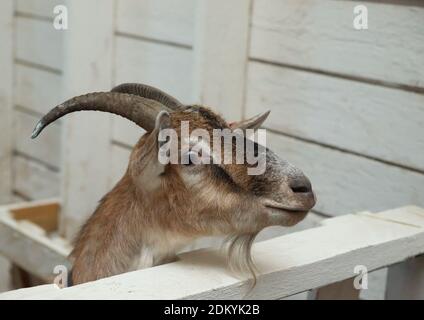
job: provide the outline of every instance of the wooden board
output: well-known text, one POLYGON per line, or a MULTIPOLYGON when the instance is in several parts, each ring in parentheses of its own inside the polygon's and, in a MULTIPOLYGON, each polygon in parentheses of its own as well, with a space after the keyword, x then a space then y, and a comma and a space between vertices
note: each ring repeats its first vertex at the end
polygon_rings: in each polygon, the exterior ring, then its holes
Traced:
POLYGON ((15 143, 15 147, 18 152, 40 160, 49 165, 59 168, 60 167, 61 133, 61 127, 59 123, 53 123, 35 140, 31 139, 31 132, 40 118, 40 117, 16 109, 14 113, 15 118, 14 129, 15 143))
POLYGON ((194 61, 195 65, 194 82, 194 92, 197 102, 211 107, 225 116, 228 121, 239 121, 243 116, 243 109, 249 37, 251 0, 235 0, 231 1, 221 0, 210 1, 206 0, 198 1, 194 61))
POLYGON ((66 258, 70 251, 70 246, 64 246, 51 240, 44 234, 44 230, 34 224, 23 221, 19 222, 11 218, 8 214, 8 212, 3 210, 0 214, 0 253, 11 261, 32 274, 46 280, 52 280, 54 276, 53 272, 56 265, 64 265, 70 267, 66 258))
POLYGON ((359 265, 366 265, 369 271, 400 262, 407 258, 424 253, 424 229, 391 222, 362 215, 350 215, 349 224, 332 224, 295 233, 254 244, 253 255, 259 270, 257 286, 250 291, 250 284, 243 279, 237 278, 227 269, 225 256, 213 250, 201 250, 181 255, 179 261, 151 268, 131 272, 56 291, 55 286, 34 288, 0 295, 0 299, 23 298, 35 299, 41 295, 46 299, 202 299, 238 299, 242 298, 277 299, 354 277, 354 266, 359 265))
POLYGON ((274 0, 255 0, 253 9, 250 56, 256 58, 286 64, 360 77, 424 88, 424 29, 422 28, 424 7, 383 3, 367 2, 369 29, 359 31, 353 28, 353 8, 358 4, 352 1, 311 0, 304 1, 292 0, 285 1, 274 0))
POLYGON ((424 175, 364 158, 276 134, 268 132, 267 139, 267 145, 284 159, 289 161, 303 170, 311 180, 318 199, 315 209, 328 214, 336 215, 367 210, 372 211, 378 211, 409 204, 424 206, 424 199, 421 194, 424 187, 424 175))
POLYGON ((16 10, 18 13, 22 13, 39 16, 39 17, 52 18, 53 16, 53 10, 55 6, 63 4, 63 1, 59 0, 16 0, 16 10))
MULTIPOLYGON (((73 115, 64 121, 63 130, 63 138, 66 143, 64 147, 61 165, 62 175, 61 186, 63 201, 63 210, 61 216, 60 231, 63 236, 72 239, 82 223, 93 211, 99 199, 108 191, 108 173, 110 169, 110 146, 111 118, 110 114, 95 112, 86 112, 73 115)), ((73 25, 63 34, 64 53, 63 58, 63 88, 64 96, 69 97, 87 92, 108 91, 112 86, 114 39, 114 0, 86 0, 84 1, 71 1, 67 2, 69 18, 73 25), (94 24, 92 18, 96 17, 94 24), (86 26, 90 26, 89 32, 86 26)))
POLYGON ((139 40, 121 36, 117 36, 116 39, 115 77, 114 82, 117 84, 127 82, 139 82, 149 84, 155 86, 179 99, 184 103, 188 103, 192 100, 191 96, 192 76, 192 51, 189 49, 139 40))
POLYGON ((22 205, 11 206, 9 210, 13 219, 17 221, 26 220, 37 225, 47 232, 57 231, 58 223, 58 219, 60 208, 60 203, 56 200, 43 200, 43 201, 21 204, 22 205))
MULTIPOLYGON (((114 83, 136 82, 149 84, 157 87, 173 95, 184 103, 188 103, 192 102, 192 51, 187 49, 143 41, 120 36, 116 36, 116 41, 115 76, 114 83)), ((133 145, 139 138, 143 134, 143 130, 126 120, 118 117, 113 117, 112 122, 112 139, 128 145, 133 145)))
POLYGON ((62 48, 63 31, 55 30, 51 21, 46 21, 33 19, 26 17, 17 16, 15 20, 16 26, 16 59, 42 66, 43 67, 52 68, 57 71, 62 70, 62 63, 63 55, 62 48))
POLYGON ((193 42, 194 26, 195 0, 143 0, 139 1, 127 0, 117 0, 117 20, 116 31, 147 38, 159 40, 184 45, 191 46, 193 42))
POLYGON ((122 178, 125 173, 128 166, 131 149, 125 147, 121 145, 112 144, 111 148, 112 148, 111 154, 112 158, 112 169, 110 173, 109 187, 111 188, 122 178))
POLYGON ((45 114, 51 109, 62 101, 61 96, 62 96, 61 91, 62 79, 61 75, 44 70, 42 70, 17 63, 15 66, 15 80, 14 101, 16 105, 19 105, 32 110, 41 114, 45 114))
POLYGON ((2 131, 0 135, 0 203, 8 203, 11 199, 11 165, 13 128, 12 130, 13 108, 13 38, 14 34, 13 29, 13 0, 7 0, 0 3, 0 41, 1 45, 0 56, 0 112, 0 127, 2 131))
POLYGON ((114 117, 112 123, 112 140, 119 142, 126 145, 131 146, 135 145, 137 142, 146 131, 132 122, 128 120, 121 117, 114 117))
POLYGON ((278 67, 262 63, 250 62, 246 103, 246 114, 251 115, 268 110, 273 111, 265 123, 265 127, 278 131, 374 157, 418 169, 424 170, 424 153, 418 150, 424 150, 424 95, 393 89, 301 71, 278 67))
POLYGON ((14 156, 13 161, 13 170, 14 174, 13 185, 13 190, 32 200, 43 199, 60 195, 60 173, 49 168, 44 165, 23 157, 21 156, 14 156))

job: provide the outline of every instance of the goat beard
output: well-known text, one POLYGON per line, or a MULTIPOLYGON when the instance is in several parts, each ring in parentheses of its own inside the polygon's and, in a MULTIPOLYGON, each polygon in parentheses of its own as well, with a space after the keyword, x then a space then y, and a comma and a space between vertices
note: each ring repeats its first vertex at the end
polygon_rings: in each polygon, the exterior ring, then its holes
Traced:
POLYGON ((231 271, 237 274, 245 275, 247 274, 251 276, 252 282, 251 289, 256 285, 256 268, 253 260, 251 254, 251 249, 254 241, 258 233, 253 233, 249 234, 234 235, 230 236, 225 240, 224 245, 227 249, 227 260, 231 271))

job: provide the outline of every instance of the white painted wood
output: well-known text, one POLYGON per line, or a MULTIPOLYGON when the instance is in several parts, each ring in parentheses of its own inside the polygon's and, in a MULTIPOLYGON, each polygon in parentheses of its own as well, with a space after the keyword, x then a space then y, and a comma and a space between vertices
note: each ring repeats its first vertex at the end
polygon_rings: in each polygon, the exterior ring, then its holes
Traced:
POLYGON ((14 127, 15 149, 20 153, 24 154, 42 161, 57 168, 60 166, 60 161, 61 139, 60 135, 61 131, 61 125, 58 123, 53 123, 35 140, 31 140, 31 132, 40 118, 40 117, 15 109, 14 114, 15 119, 14 123, 14 127))
POLYGON ((195 8, 196 0, 143 0, 139 1, 127 0, 117 0, 117 31, 142 37, 171 42, 191 46, 193 42, 194 24, 195 8))
POLYGON ((115 69, 116 75, 114 80, 115 84, 127 82, 138 82, 153 85, 174 96, 182 102, 187 103, 191 103, 192 75, 192 50, 188 49, 144 41, 121 36, 116 36, 116 48, 115 69))
POLYGON ((56 242, 50 240, 41 228, 31 223, 19 222, 11 218, 8 211, 2 210, 0 213, 0 253, 11 261, 30 273, 43 279, 49 279, 54 277, 54 267, 58 265, 70 266, 66 258, 70 252, 70 245, 66 246, 60 245, 56 242))
POLYGON ((356 212, 365 210, 378 211, 409 204, 424 206, 424 199, 422 195, 424 184, 424 175, 364 158, 305 142, 268 132, 267 137, 267 146, 282 157, 302 169, 311 180, 318 199, 315 209, 322 212, 333 215, 345 214, 351 212, 356 212))
MULTIPOLYGON (((108 190, 108 173, 110 169, 110 141, 111 123, 109 114, 94 112, 85 112, 69 116, 64 122, 62 145, 64 149, 62 167, 63 172, 62 185, 63 208, 60 227, 61 233, 68 238, 72 238, 82 222, 92 213, 98 201, 108 190)), ((63 76, 64 94, 66 98, 90 92, 111 90, 112 82, 113 30, 114 23, 113 0, 87 0, 83 1, 70 1, 64 2, 68 8, 69 20, 72 24, 64 34, 64 71, 63 76), (101 14, 97 13, 101 7, 101 14), (96 17, 95 22, 92 17, 96 17)))
POLYGON ((58 74, 30 67, 17 63, 15 66, 15 80, 14 99, 15 105, 18 105, 42 114, 46 113, 53 107, 62 102, 61 91, 62 81, 62 77, 58 74))
POLYGON ((43 285, 32 287, 9 291, 4 293, 0 296, 0 300, 6 300, 27 299, 31 298, 33 299, 37 299, 36 297, 41 300, 43 296, 43 294, 47 293, 51 293, 60 290, 59 287, 54 284, 45 284, 47 285, 43 285))
MULTIPOLYGON (((188 49, 143 41, 121 36, 116 36, 115 76, 114 83, 136 82, 149 84, 157 87, 167 92, 187 104, 192 102, 191 96, 192 84, 192 51, 188 49)), ((141 136, 145 131, 127 120, 117 117, 113 117, 112 122, 112 140, 114 140, 129 145, 133 145, 141 136)))
POLYGON ((249 62, 246 114, 253 114, 271 109, 271 114, 265 123, 265 127, 278 131, 327 144, 389 161, 424 170, 424 151, 424 95, 331 77, 254 62, 249 62))
POLYGON ((12 145, 12 137, 13 133, 12 126, 13 86, 12 88, 13 78, 13 0, 7 0, 0 3, 0 41, 2 49, 0 51, 0 114, 0 127, 2 131, 0 138, 0 203, 5 203, 11 201, 11 167, 12 145))
POLYGON ((114 117, 112 123, 112 140, 122 143, 129 146, 134 146, 141 137, 146 131, 142 128, 130 121, 121 117, 114 117))
POLYGON ((312 291, 310 292, 309 299, 320 300, 358 300, 361 291, 354 288, 353 284, 354 278, 350 278, 345 280, 337 282, 331 284, 312 291))
MULTIPOLYGON (((249 298, 272 299, 280 298, 347 279, 352 277, 354 267, 359 264, 366 265, 370 271, 402 261, 406 258, 424 253, 424 228, 393 222, 386 219, 376 219, 366 215, 350 215, 348 224, 331 224, 291 234, 255 244, 253 248, 253 255, 259 270, 258 282, 255 288, 249 292, 250 286, 245 280, 236 278, 227 271, 225 256, 213 250, 201 250, 181 255, 179 261, 172 263, 120 275, 60 290, 53 290, 53 287, 24 290, 0 295, 0 299, 5 299, 11 296, 18 299, 21 293, 25 299, 34 299, 40 296, 37 292, 42 291, 43 298, 48 299, 204 299, 230 299, 249 298)), ((403 208, 404 213, 409 214, 409 208, 403 208)))
POLYGON ((32 200, 38 199, 42 199, 59 196, 60 192, 60 176, 59 172, 51 170, 51 169, 43 165, 22 157, 16 155, 13 159, 13 170, 14 174, 13 183, 13 190, 32 200))
POLYGON ((111 188, 122 178, 126 171, 129 161, 131 149, 124 147, 120 145, 112 144, 111 148, 112 148, 111 152, 112 162, 112 168, 110 174, 110 179, 109 184, 111 188))
POLYGON ((194 52, 195 69, 194 80, 194 95, 196 102, 210 106, 224 115, 229 121, 240 120, 243 115, 243 110, 247 56, 250 25, 250 11, 251 1, 242 0, 230 1, 221 0, 215 1, 202 0, 198 3, 194 52))
POLYGON ((53 10, 55 6, 63 3, 63 0, 16 0, 16 10, 18 13, 22 13, 35 15, 40 17, 53 18, 53 10))
POLYGON ((16 57, 17 59, 43 66, 49 67, 58 70, 62 69, 63 46, 62 42, 64 31, 55 30, 52 22, 48 21, 38 20, 26 17, 17 16, 16 19, 16 57))
POLYGON ((353 28, 353 8, 358 4, 351 1, 309 0, 305 1, 291 0, 284 1, 274 0, 255 0, 253 9, 252 30, 250 53, 251 57, 298 66, 328 71, 407 85, 415 87, 424 87, 424 31, 422 27, 424 8, 420 6, 412 6, 395 4, 367 2, 369 29, 359 31, 353 28))
MULTIPOLYGON (((391 300, 405 299, 412 300, 424 300, 424 255, 420 255, 422 256, 409 259, 405 261, 389 267, 388 269, 386 293, 386 299, 391 300)), ((424 214, 423 216, 423 223, 424 221, 424 214)))
POLYGON ((0 293, 12 290, 11 283, 10 274, 10 270, 11 266, 10 261, 5 258, 2 256, 0 256, 0 293))

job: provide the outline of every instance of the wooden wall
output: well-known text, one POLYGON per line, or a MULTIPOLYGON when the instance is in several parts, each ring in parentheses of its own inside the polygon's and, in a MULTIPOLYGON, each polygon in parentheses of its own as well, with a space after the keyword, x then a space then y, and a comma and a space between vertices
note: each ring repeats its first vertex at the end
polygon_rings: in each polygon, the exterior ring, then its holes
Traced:
POLYGON ((33 128, 42 115, 62 100, 61 90, 63 51, 62 53, 63 39, 60 31, 55 30, 52 25, 53 19, 53 7, 61 1, 34 1, 16 0, 15 5, 15 29, 14 36, 15 48, 14 55, 13 98, 13 180, 12 189, 15 199, 27 200, 40 199, 59 195, 61 150, 60 144, 61 136, 61 123, 54 124, 51 129, 43 133, 43 138, 37 141, 31 140, 30 135, 33 128))
POLYGON ((328 215, 334 215, 363 210, 377 211, 407 204, 424 205, 424 36, 424 7, 403 5, 401 1, 387 3, 365 2, 369 13, 369 30, 358 31, 352 27, 354 2, 348 1, 331 1, 317 0, 301 1, 255 0, 253 3, 246 97, 246 113, 272 109, 272 116, 265 126, 273 132, 269 137, 271 147, 277 148, 281 154, 304 169, 310 176, 318 195, 317 210, 328 215))
MULTIPOLYGON (((0 78, 0 92, 14 108, 9 113, 13 119, 12 141, 9 145, 0 138, 0 149, 9 150, 12 144, 12 188, 15 200, 36 199, 58 195, 63 190, 62 197, 73 200, 65 204, 66 222, 73 225, 65 234, 71 235, 91 212, 99 197, 121 177, 127 164, 131 148, 144 131, 120 117, 101 118, 101 126, 91 126, 89 121, 79 125, 70 117, 51 126, 35 142, 29 139, 32 128, 41 115, 63 99, 86 90, 104 90, 123 82, 143 82, 159 87, 186 103, 203 103, 215 109, 232 121, 270 109, 272 113, 265 126, 268 130, 268 145, 286 159, 302 168, 310 177, 318 197, 315 213, 306 225, 317 224, 317 218, 365 210, 378 211, 407 204, 424 205, 424 6, 418 1, 387 0, 382 2, 364 1, 369 13, 369 29, 360 31, 352 27, 354 1, 310 0, 232 0, 148 0, 68 1, 71 9, 78 10, 85 7, 86 14, 70 13, 69 31, 57 31, 52 27, 52 9, 60 0, 15 0, 12 83, 0 78), (101 33, 104 55, 84 53, 87 47, 97 51, 97 32, 101 33), (106 161, 101 168, 94 167, 89 157, 95 156, 106 161), (98 31, 84 32, 96 17, 98 31), (94 144, 80 140, 87 135, 96 140, 94 144), (67 143, 61 147, 61 137, 65 134, 67 143)), ((9 166, 10 159, 1 158, 3 167, 9 166)), ((0 56, 6 62, 8 56, 0 56)))

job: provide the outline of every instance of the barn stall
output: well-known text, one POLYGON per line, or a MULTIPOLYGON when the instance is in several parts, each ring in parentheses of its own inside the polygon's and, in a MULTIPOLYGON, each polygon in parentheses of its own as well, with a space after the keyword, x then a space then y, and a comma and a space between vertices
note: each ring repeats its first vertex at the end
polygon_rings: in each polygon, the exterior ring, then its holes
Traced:
MULTIPOLYGON (((36 141, 30 140, 31 131, 40 117, 54 106, 72 96, 86 92, 107 90, 122 82, 142 82, 158 87, 186 103, 198 103, 210 106, 230 120, 237 120, 270 109, 272 115, 265 124, 268 146, 289 161, 303 168, 313 183, 318 199, 317 205, 304 221, 294 228, 271 228, 262 232, 258 240, 272 238, 296 231, 292 236, 307 237, 301 230, 317 227, 334 217, 366 211, 376 213, 410 205, 424 207, 424 9, 420 1, 366 1, 369 29, 357 31, 353 26, 355 1, 316 0, 300 1, 256 0, 218 1, 170 0, 42 1, 6 0, 1 3, 0 101, 2 134, 0 138, 0 200, 7 212, 15 207, 38 207, 39 202, 60 205, 60 213, 51 214, 57 219, 53 237, 68 243, 94 209, 100 197, 117 182, 125 170, 131 149, 142 133, 139 128, 125 120, 104 114, 75 114, 51 127, 36 141), (54 6, 64 4, 68 11, 68 30, 54 29, 54 6)), ((7 251, 1 248, 1 291, 19 287, 28 265, 19 260, 18 248, 7 251)), ((381 248, 381 261, 371 268, 369 289, 361 291, 361 298, 384 298, 386 290, 387 266, 419 254, 419 250, 393 260, 386 259, 381 248)), ((283 297, 350 278, 345 271, 343 276, 289 291, 273 297, 283 297)), ((216 244, 216 239, 204 239, 187 250, 216 244)), ((58 256, 65 256, 67 244, 62 244, 58 256)), ((224 287, 239 287, 230 278, 224 287)), ((264 242, 262 251, 277 244, 264 242)), ((284 266, 277 263, 279 271, 284 272, 284 266)), ((423 215, 414 209, 413 217, 423 215)), ((406 221, 413 225, 421 225, 416 221, 406 221)))

